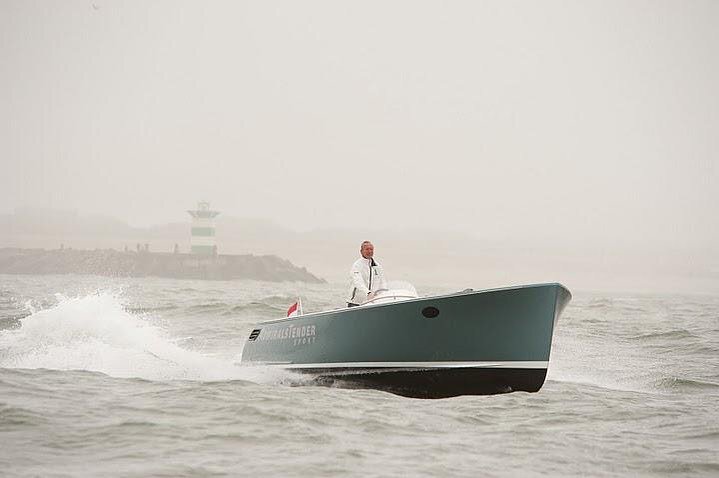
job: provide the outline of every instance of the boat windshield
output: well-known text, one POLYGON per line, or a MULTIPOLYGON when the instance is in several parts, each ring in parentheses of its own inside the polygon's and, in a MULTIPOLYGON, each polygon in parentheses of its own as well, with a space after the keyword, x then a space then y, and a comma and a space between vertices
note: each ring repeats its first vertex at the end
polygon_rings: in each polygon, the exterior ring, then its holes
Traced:
POLYGON ((364 304, 375 304, 393 302, 412 299, 418 297, 417 291, 412 284, 404 281, 388 281, 388 288, 379 290, 373 298, 364 304))
POLYGON ((419 297, 415 287, 410 283, 406 281, 400 280, 389 280, 388 283, 388 290, 395 291, 402 291, 406 292, 414 297, 419 297))

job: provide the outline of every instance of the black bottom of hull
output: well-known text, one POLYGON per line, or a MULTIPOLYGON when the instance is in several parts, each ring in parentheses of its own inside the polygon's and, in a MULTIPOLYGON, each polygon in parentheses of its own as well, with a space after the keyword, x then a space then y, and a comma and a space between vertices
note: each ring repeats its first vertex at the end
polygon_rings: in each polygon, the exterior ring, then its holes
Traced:
POLYGON ((332 386, 348 388, 376 389, 407 397, 431 399, 446 398, 463 395, 487 395, 505 393, 516 391, 537 392, 545 381, 546 369, 477 368, 444 368, 440 369, 335 369, 330 372, 326 369, 303 369, 302 372, 315 375, 314 383, 324 386, 332 386))

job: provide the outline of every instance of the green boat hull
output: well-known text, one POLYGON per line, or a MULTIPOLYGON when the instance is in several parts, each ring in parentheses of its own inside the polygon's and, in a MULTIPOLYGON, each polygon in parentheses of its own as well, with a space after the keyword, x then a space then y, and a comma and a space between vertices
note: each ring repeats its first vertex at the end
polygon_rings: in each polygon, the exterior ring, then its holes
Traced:
POLYGON ((571 298, 570 292, 560 284, 540 284, 480 291, 467 291, 454 294, 344 309, 261 323, 254 328, 243 350, 242 363, 248 365, 272 365, 309 374, 315 383, 323 385, 380 389, 408 397, 441 398, 462 395, 479 395, 519 391, 536 392, 543 386, 549 361, 554 327, 562 311, 571 298))

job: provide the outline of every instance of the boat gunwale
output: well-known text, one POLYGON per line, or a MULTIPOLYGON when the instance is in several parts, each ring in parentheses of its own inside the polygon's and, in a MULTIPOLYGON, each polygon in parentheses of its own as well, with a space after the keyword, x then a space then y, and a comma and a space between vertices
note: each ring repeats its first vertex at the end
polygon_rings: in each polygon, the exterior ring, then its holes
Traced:
MULTIPOLYGON (((549 282, 514 286, 508 286, 479 290, 461 291, 435 296, 421 297, 405 300, 386 303, 361 305, 362 310, 370 308, 393 306, 402 303, 401 304, 430 300, 442 299, 452 297, 480 294, 495 292, 533 288, 551 286, 558 286, 566 291, 571 301, 572 295, 568 288, 559 282, 549 282)), ((316 312, 299 316, 271 319, 257 323, 253 327, 264 325, 270 325, 285 322, 295 322, 299 319, 320 317, 325 315, 356 311, 358 307, 331 309, 331 310, 316 312)))

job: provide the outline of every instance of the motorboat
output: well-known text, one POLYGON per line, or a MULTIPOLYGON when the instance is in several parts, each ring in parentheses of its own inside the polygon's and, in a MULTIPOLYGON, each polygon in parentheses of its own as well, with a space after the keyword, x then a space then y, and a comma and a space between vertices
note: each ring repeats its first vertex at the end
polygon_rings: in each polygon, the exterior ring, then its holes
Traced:
POLYGON ((450 294, 420 298, 412 288, 393 288, 376 293, 374 298, 361 306, 314 313, 262 322, 252 328, 242 353, 241 364, 276 367, 308 374, 313 384, 343 387, 377 389, 413 398, 443 398, 464 395, 484 395, 517 391, 538 392, 544 383, 549 362, 554 328, 559 317, 571 298, 569 290, 558 282, 479 290, 468 289, 450 294))

